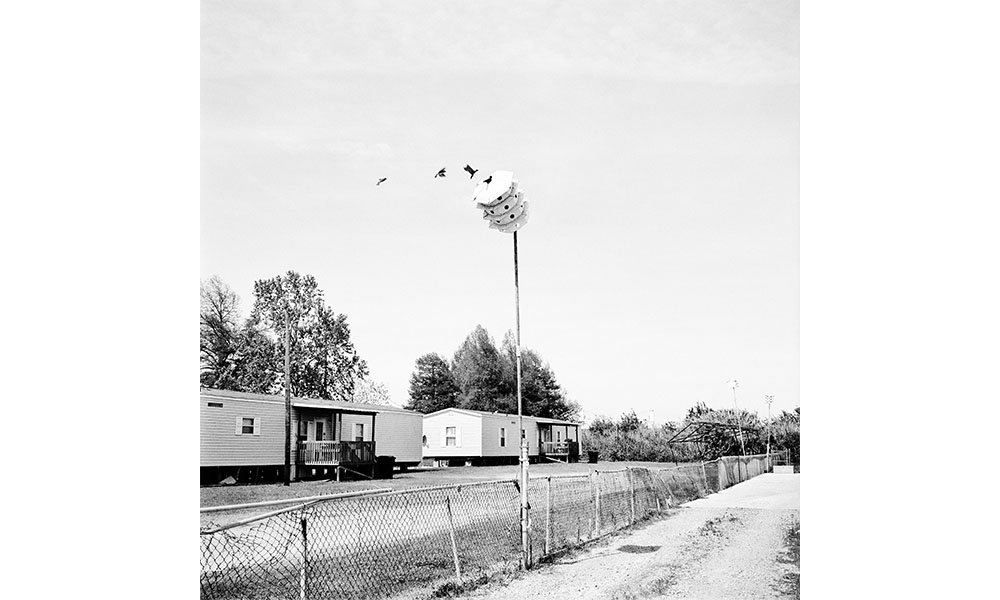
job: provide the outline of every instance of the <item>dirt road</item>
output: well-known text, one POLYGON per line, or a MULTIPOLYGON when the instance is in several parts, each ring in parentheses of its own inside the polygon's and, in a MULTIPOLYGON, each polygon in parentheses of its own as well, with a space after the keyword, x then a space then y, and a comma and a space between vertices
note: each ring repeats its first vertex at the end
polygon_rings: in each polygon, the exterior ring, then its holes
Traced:
POLYGON ((779 598, 788 597, 780 581, 785 574, 798 571, 796 566, 778 560, 783 556, 785 533, 799 518, 799 475, 765 474, 706 498, 694 501, 672 511, 670 515, 629 533, 615 536, 582 551, 537 568, 510 581, 491 584, 468 594, 466 598, 561 600, 566 598, 627 600, 643 598, 678 598, 706 600, 779 598))

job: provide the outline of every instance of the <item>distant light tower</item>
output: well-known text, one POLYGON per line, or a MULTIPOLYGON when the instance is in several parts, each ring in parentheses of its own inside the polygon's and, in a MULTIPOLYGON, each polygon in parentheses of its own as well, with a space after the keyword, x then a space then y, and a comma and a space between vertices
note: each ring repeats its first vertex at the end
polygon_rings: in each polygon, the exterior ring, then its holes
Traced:
POLYGON ((768 426, 767 449, 767 455, 770 456, 771 425, 772 427, 771 410, 771 405, 773 401, 774 395, 765 395, 765 400, 768 406, 768 426))
POLYGON ((738 426, 739 439, 741 447, 741 451, 744 456, 746 456, 746 452, 742 430, 741 419, 738 407, 736 393, 736 389, 738 386, 738 382, 735 378, 727 382, 733 391, 734 401, 734 406, 736 409, 736 414, 738 426))

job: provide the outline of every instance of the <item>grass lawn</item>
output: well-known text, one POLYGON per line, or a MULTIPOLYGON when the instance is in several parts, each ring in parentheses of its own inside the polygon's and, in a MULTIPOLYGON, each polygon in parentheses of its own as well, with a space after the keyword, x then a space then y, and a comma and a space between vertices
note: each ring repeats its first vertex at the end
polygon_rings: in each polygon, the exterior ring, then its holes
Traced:
MULTIPOLYGON (((519 466, 514 465, 479 467, 419 468, 396 474, 392 480, 363 480, 338 482, 327 479, 293 482, 287 488, 281 484, 245 485, 202 487, 200 491, 201 506, 206 507, 238 504, 387 488, 395 490, 409 488, 460 484, 474 482, 517 478, 519 466)), ((582 463, 546 463, 529 465, 529 477, 574 473, 586 474, 595 469, 603 471, 621 469, 627 466, 654 468, 667 468, 678 466, 677 463, 623 462, 600 462, 596 464, 582 463)), ((270 507, 253 509, 258 512, 266 512, 270 507)), ((220 516, 225 513, 210 513, 207 515, 220 516)))

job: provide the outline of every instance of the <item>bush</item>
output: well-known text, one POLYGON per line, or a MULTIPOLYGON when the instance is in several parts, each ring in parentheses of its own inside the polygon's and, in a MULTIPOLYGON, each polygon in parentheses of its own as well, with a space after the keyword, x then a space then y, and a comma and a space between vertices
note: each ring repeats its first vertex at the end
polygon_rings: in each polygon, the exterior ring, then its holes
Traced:
MULTIPOLYGON (((696 421, 704 421, 737 425, 736 411, 708 409, 702 402, 689 410, 685 421, 679 424, 668 423, 656 428, 642 421, 632 412, 622 416, 617 423, 606 417, 597 417, 584 432, 582 451, 598 451, 603 459, 614 461, 686 462, 700 460, 710 460, 723 456, 733 456, 742 454, 739 438, 733 429, 720 429, 710 433, 703 441, 696 443, 667 443, 677 431, 687 424, 696 421)), ((789 449, 792 463, 799 464, 799 408, 793 413, 783 412, 774 422, 771 434, 771 450, 789 449)), ((767 425, 755 414, 740 410, 739 421, 747 454, 763 454, 767 447, 767 425)))

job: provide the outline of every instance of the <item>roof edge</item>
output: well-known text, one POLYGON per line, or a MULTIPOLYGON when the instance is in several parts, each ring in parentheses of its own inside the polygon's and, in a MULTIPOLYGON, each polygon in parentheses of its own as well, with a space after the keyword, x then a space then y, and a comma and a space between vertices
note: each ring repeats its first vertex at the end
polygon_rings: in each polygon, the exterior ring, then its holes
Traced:
MULTIPOLYGON (((391 413, 400 413, 421 415, 421 413, 393 406, 370 404, 337 400, 330 400, 296 396, 291 396, 292 404, 310 404, 327 408, 342 408, 346 410, 354 410, 391 413)), ((284 403, 284 395, 251 393, 213 388, 200 388, 200 396, 210 396, 222 398, 255 400, 269 402, 284 403)))

